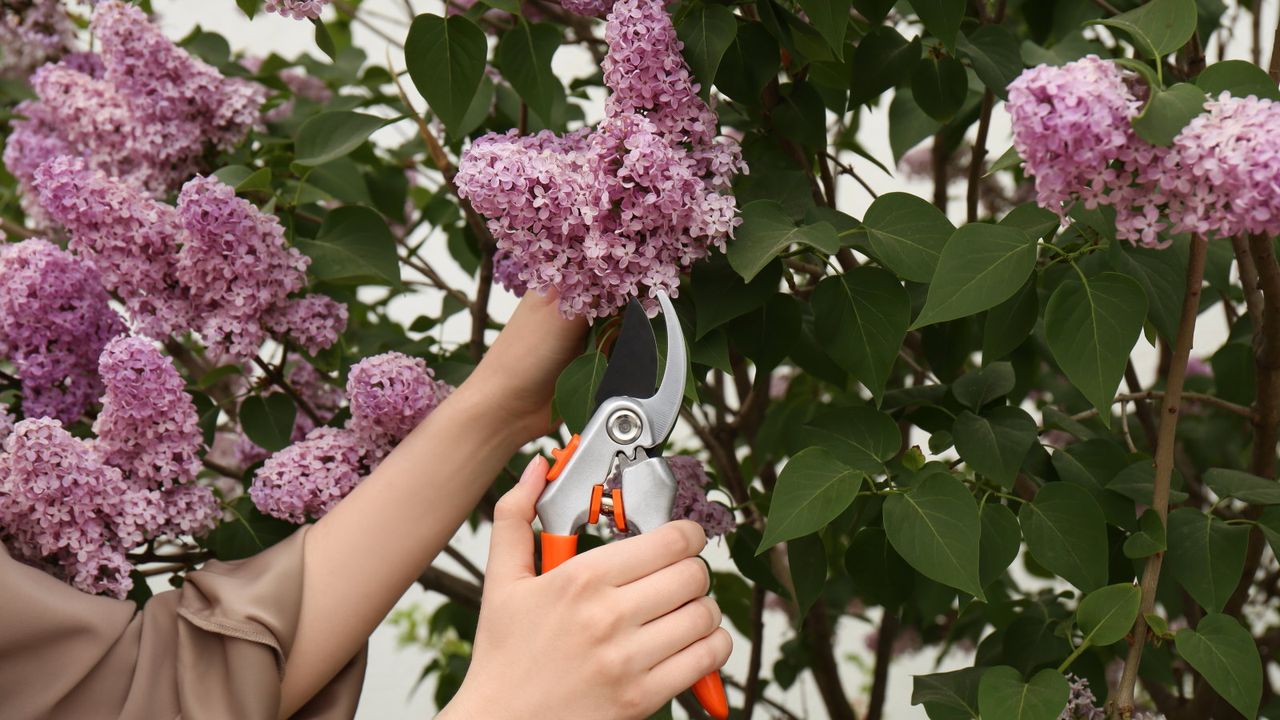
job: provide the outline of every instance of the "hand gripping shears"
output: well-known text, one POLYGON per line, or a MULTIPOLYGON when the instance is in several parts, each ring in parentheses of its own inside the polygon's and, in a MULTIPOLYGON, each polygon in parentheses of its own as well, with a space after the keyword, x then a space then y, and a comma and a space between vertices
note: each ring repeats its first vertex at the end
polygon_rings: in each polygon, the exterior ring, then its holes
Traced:
MULTIPOLYGON (((608 367, 597 392, 595 411, 582 432, 574 435, 564 448, 550 451, 556 461, 547 474, 548 484, 536 506, 541 525, 542 570, 545 574, 576 554, 579 527, 597 523, 602 515, 611 515, 620 531, 638 533, 650 531, 671 520, 677 484, 661 452, 677 421, 684 394, 687 360, 683 333, 672 303, 663 291, 656 294, 665 321, 667 349, 661 383, 655 388, 657 348, 653 330, 639 302, 633 299, 626 310, 608 367), (616 467, 619 480, 616 490, 605 487, 616 467)), ((727 700, 719 673, 714 670, 691 688, 704 709, 717 720, 728 718, 727 700)))

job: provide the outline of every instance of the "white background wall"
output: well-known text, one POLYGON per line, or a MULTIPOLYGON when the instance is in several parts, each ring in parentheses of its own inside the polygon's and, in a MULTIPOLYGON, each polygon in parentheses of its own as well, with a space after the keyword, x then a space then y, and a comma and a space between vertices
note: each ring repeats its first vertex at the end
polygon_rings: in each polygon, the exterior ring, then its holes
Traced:
MULTIPOLYGON (((152 0, 160 22, 170 37, 179 38, 197 26, 224 34, 235 50, 264 56, 273 51, 287 57, 314 50, 312 25, 263 13, 250 23, 231 0, 152 0)), ((369 671, 358 718, 362 720, 393 720, 401 718, 426 718, 433 715, 432 682, 425 683, 416 693, 413 688, 429 656, 417 648, 398 649, 394 631, 384 626, 371 638, 369 671)), ((871 625, 845 616, 839 621, 835 646, 845 689, 856 706, 862 706, 869 686, 872 654, 865 645, 871 625), (858 656, 863 662, 849 662, 848 656, 858 656)), ((901 658, 892 665, 886 715, 891 720, 925 718, 923 711, 910 705, 911 676, 964 666, 969 658, 958 656, 937 659, 930 652, 901 658)), ((826 717, 814 683, 806 674, 786 693, 772 687, 765 693, 805 719, 826 717)), ((850 155, 848 159, 879 193, 905 189, 930 198, 930 187, 884 173, 869 162, 850 155)), ((888 143, 886 112, 879 111, 864 119, 860 135, 861 144, 890 168, 893 162, 888 143)), ((438 0, 366 0, 365 7, 379 15, 407 19, 406 2, 417 12, 441 12, 438 0)), ((451 260, 440 237, 430 240, 426 256, 455 287, 471 287, 471 281, 451 260)), ((1207 357, 1224 341, 1226 333, 1219 314, 1203 317, 1197 335, 1194 355, 1207 357)), ((379 64, 388 50, 396 67, 403 68, 403 51, 357 24, 354 39, 379 64)), ((776 649, 791 632, 782 613, 769 612, 766 618, 764 668, 767 675, 776 657, 776 649)), ((555 56, 555 68, 563 80, 592 73, 590 57, 576 48, 564 48, 555 56)), ((860 217, 872 199, 853 182, 844 178, 840 195, 840 209, 860 217)), ((488 535, 462 529, 453 544, 483 567, 488 535)), ((438 310, 440 298, 427 296, 403 299, 392 310, 407 322, 421 313, 438 310)), ((997 108, 990 145, 993 160, 1010 145, 1007 115, 997 108)), ((745 675, 748 651, 747 640, 735 634, 737 648, 726 670, 739 679, 745 675)), ((1243 14, 1227 57, 1247 58, 1248 14, 1243 14)), ((1141 339, 1135 362, 1148 383, 1155 368, 1154 350, 1141 339)), ((415 586, 400 600, 400 608, 416 603, 426 607, 436 606, 441 600, 415 586)), ((732 569, 726 545, 714 541, 704 553, 716 568, 732 569)), ((495 288, 494 315, 504 319, 515 305, 515 298, 495 288)), ((467 320, 460 316, 445 328, 446 339, 460 342, 468 336, 467 320)), ((1268 28, 1264 60, 1269 57, 1270 28, 1276 27, 1276 7, 1266 1, 1262 27, 1268 28)), ((403 37, 408 25, 374 20, 393 37, 403 37)), ((404 123, 380 132, 389 136, 411 132, 404 123)), ((445 557, 437 565, 456 573, 464 573, 445 557)), ((962 211, 963 199, 953 196, 952 212, 962 211)), ((1217 42, 1209 47, 1210 59, 1217 59, 1217 42)), ((415 93, 418 109, 425 105, 415 93)), ((597 107, 588 117, 599 117, 597 107)))

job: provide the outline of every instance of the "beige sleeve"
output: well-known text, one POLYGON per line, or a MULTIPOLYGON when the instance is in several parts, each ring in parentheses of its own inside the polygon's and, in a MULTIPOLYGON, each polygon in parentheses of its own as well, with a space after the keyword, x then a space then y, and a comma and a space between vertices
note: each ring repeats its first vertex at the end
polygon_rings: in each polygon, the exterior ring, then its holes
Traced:
MULTIPOLYGON (((0 718, 155 718, 277 720, 281 674, 295 635, 301 603, 305 527, 271 548, 246 560, 208 563, 199 571, 189 575, 182 588, 156 595, 137 613, 133 603, 86 595, 32 568, 17 563, 0 550, 0 718)), ((312 720, 348 720, 353 717, 363 681, 365 655, 363 651, 293 718, 312 720)))

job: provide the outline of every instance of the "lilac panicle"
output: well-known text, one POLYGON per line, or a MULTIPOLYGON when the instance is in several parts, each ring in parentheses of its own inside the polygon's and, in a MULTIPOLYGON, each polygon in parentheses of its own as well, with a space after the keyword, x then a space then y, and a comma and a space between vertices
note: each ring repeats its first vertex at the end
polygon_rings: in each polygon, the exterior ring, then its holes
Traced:
POLYGON ((345 328, 348 320, 348 310, 346 305, 322 294, 310 294, 302 297, 289 299, 273 307, 265 314, 264 321, 268 329, 314 355, 334 344, 345 328))
POLYGON ((568 317, 608 315, 638 295, 655 311, 652 294, 660 288, 674 294, 680 274, 714 247, 722 248, 737 222, 734 198, 726 192, 735 173, 746 171, 736 142, 716 136, 716 116, 698 96, 669 17, 660 0, 621 0, 612 7, 605 30, 610 49, 603 65, 605 81, 612 91, 603 123, 593 131, 581 130, 561 137, 547 131, 522 138, 515 133, 489 134, 475 141, 463 155, 456 180, 460 193, 485 217, 497 241, 503 281, 542 292, 553 287, 559 294, 561 312, 568 317))
POLYGON ((159 523, 157 492, 137 489, 127 482, 119 470, 101 463, 88 444, 67 432, 56 419, 40 418, 18 421, 0 453, 0 534, 13 557, 42 568, 87 593, 105 593, 122 599, 133 585, 129 575, 131 567, 124 553, 144 540, 144 530, 159 523))
POLYGON ((158 338, 189 327, 191 321, 186 294, 177 283, 177 250, 181 225, 176 209, 143 195, 126 182, 91 167, 85 159, 70 157, 58 157, 41 166, 34 174, 34 183, 41 207, 54 220, 65 227, 71 236, 69 248, 78 255, 91 259, 101 272, 105 286, 125 303, 136 331, 158 338))
POLYGON ((10 360, 15 366, 22 385, 24 415, 30 418, 46 416, 70 423, 81 417, 102 390, 97 371, 97 357, 109 340, 126 329, 111 305, 95 265, 72 256, 46 240, 36 238, 0 247, 0 357, 10 360))
POLYGON ((693 457, 680 455, 668 457, 667 462, 677 482, 677 491, 672 513, 672 519, 690 519, 702 526, 708 537, 715 537, 723 535, 735 529, 736 523, 732 512, 724 505, 707 499, 707 487, 712 482, 701 461, 693 457))
POLYGON ((19 77, 24 76, 37 67, 58 57, 74 46, 75 28, 61 0, 30 0, 29 2, 0 4, 0 48, 4 49, 0 56, 0 75, 19 77))
POLYGON ((275 216, 263 213, 246 200, 237 197, 231 187, 211 177, 198 177, 186 183, 178 198, 178 214, 183 225, 182 246, 177 255, 177 278, 189 292, 193 326, 215 354, 226 352, 241 358, 253 357, 266 337, 262 317, 305 285, 305 272, 310 260, 295 249, 285 245, 283 228, 275 216))
POLYGON ((266 0, 264 7, 266 11, 299 20, 314 19, 319 17, 324 8, 328 4, 328 0, 266 0))
POLYGON ((448 384, 435 379, 422 360, 393 352, 366 358, 352 367, 348 376, 347 395, 351 416, 344 428, 324 427, 311 430, 302 441, 270 456, 256 474, 250 493, 255 505, 265 513, 297 524, 324 515, 380 463, 391 450, 453 390, 448 384))

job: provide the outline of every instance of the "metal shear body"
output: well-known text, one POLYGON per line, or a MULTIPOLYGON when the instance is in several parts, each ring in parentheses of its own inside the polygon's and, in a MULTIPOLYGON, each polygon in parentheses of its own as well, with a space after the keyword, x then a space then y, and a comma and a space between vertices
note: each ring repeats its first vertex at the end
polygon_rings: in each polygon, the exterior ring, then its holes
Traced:
MULTIPOLYGON (((667 349, 661 383, 653 390, 656 369, 656 342, 644 311, 634 299, 628 308, 614 350, 614 354, 597 395, 597 407, 581 434, 573 436, 564 448, 551 451, 556 460, 547 476, 548 484, 536 506, 541 525, 542 571, 547 573, 576 554, 578 531, 584 525, 597 523, 601 515, 611 515, 620 531, 644 533, 670 521, 677 484, 661 452, 677 421, 684 394, 687 360, 683 333, 673 305, 665 292, 657 293, 666 329, 667 349), (617 467, 619 487, 611 490, 605 485, 617 467)), ((693 691, 709 714, 721 720, 728 717, 727 701, 719 673, 714 671, 694 685, 693 691)))

